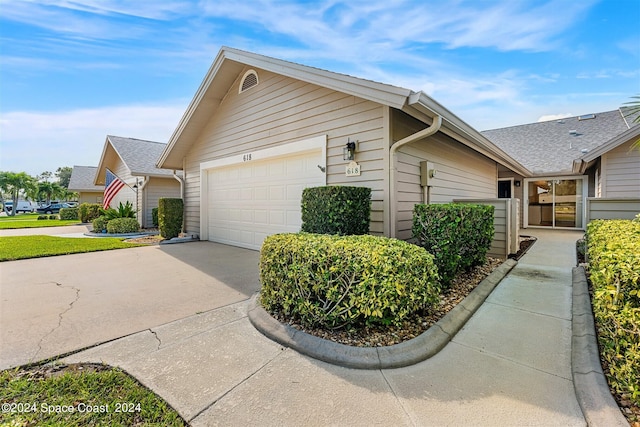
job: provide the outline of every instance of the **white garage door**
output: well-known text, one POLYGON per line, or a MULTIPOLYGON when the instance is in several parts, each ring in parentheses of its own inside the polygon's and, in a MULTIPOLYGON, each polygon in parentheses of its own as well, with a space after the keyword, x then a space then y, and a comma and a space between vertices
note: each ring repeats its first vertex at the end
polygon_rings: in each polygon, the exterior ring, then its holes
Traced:
POLYGON ((265 237, 271 234, 287 232, 299 232, 301 225, 301 196, 304 188, 325 185, 325 176, 318 166, 325 164, 320 149, 310 152, 242 163, 229 166, 218 167, 207 171, 208 202, 207 207, 207 227, 209 240, 252 249, 259 249, 265 237))

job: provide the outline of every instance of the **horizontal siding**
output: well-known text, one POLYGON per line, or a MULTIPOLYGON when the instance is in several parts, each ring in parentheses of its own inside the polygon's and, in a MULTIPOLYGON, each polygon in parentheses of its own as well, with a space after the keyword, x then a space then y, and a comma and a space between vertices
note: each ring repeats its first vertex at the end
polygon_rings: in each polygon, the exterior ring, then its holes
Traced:
POLYGON ((152 218, 152 210, 158 207, 160 198, 180 198, 180 183, 175 178, 171 177, 172 178, 151 178, 149 182, 145 187, 144 191, 145 193, 144 197, 146 198, 145 203, 144 221, 143 226, 148 227, 152 227, 153 223, 152 218))
POLYGON ((136 205, 136 192, 131 188, 136 182, 136 178, 132 176, 129 170, 118 156, 115 163, 107 166, 110 170, 127 184, 114 197, 111 202, 110 207, 117 208, 121 202, 124 206, 128 201, 135 209, 136 205))
POLYGON ((437 171, 436 176, 430 189, 430 203, 445 203, 460 199, 494 198, 497 193, 497 163, 481 155, 447 136, 438 134, 428 139, 401 147, 396 156, 397 165, 396 182, 397 203, 396 207, 397 227, 396 236, 401 239, 411 239, 412 213, 415 203, 425 203, 424 189, 420 184, 420 162, 426 160, 433 163, 437 171))
POLYGON ((602 156, 603 171, 604 171, 602 187, 603 195, 608 198, 630 197, 635 198, 640 198, 640 150, 632 149, 632 142, 619 146, 602 156))
POLYGON ((599 219, 634 219, 635 216, 640 213, 640 198, 631 199, 613 198, 587 198, 587 217, 588 221, 599 219))
POLYGON ((237 90, 238 80, 234 83, 189 153, 186 160, 185 208, 187 232, 200 234, 200 163, 266 148, 291 143, 320 135, 327 135, 326 175, 327 184, 365 186, 372 189, 371 233, 382 233, 383 225, 384 164, 382 160, 384 155, 382 145, 383 109, 381 105, 328 89, 257 69, 260 82, 258 86, 239 94, 237 90), (342 149, 346 144, 348 138, 359 140, 356 160, 361 166, 362 172, 360 177, 345 177, 346 162, 342 158, 342 149))
POLYGON ((103 192, 81 192, 79 193, 78 202, 81 203, 91 203, 89 204, 101 203, 103 199, 103 192))

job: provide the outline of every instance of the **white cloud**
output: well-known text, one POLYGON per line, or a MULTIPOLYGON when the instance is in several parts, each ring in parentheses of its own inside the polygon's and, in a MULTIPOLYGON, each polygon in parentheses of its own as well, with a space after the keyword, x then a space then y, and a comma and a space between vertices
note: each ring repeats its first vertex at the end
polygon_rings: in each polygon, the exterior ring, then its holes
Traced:
POLYGON ((23 171, 35 175, 47 170, 51 171, 63 166, 83 165, 97 167, 106 136, 112 135, 142 139, 160 142, 167 142, 185 110, 188 101, 184 100, 165 105, 133 105, 55 112, 9 112, 4 114, 0 120, 0 144, 2 151, 0 158, 0 170, 23 171))

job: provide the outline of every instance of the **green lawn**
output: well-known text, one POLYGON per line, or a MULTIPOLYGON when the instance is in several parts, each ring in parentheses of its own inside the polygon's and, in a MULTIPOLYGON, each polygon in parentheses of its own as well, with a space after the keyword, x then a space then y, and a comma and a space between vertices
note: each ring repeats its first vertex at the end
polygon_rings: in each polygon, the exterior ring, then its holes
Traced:
POLYGON ((120 369, 99 365, 63 365, 58 367, 38 367, 0 371, 0 401, 3 409, 0 415, 0 425, 5 426, 131 426, 185 426, 186 424, 179 414, 165 402, 120 369))
POLYGON ((0 216, 0 229, 9 229, 32 228, 48 227, 69 225, 78 224, 79 220, 58 220, 60 219, 52 220, 49 219, 45 220, 39 220, 37 219, 40 214, 19 214, 13 217, 9 216, 0 216))
POLYGON ((32 236, 12 236, 0 237, 0 261, 5 261, 50 256, 119 249, 145 245, 130 243, 126 243, 120 238, 77 238, 39 235, 32 236))

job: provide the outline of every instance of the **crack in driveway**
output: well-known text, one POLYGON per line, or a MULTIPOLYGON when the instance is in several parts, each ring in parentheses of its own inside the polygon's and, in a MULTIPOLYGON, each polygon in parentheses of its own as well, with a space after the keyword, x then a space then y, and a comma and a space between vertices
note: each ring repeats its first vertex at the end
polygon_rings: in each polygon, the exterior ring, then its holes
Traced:
POLYGON ((147 330, 152 333, 158 342, 158 345, 156 350, 160 350, 160 348, 162 344, 162 342, 157 333, 150 328, 147 330))
POLYGON ((65 286, 60 283, 55 282, 55 285, 60 288, 69 288, 75 290, 76 294, 75 299, 69 303, 67 307, 63 311, 58 314, 58 321, 57 325, 53 328, 46 334, 42 337, 38 343, 37 349, 31 359, 30 363, 34 361, 39 353, 42 349, 42 345, 46 338, 53 334, 57 329, 61 327, 64 315, 70 311, 75 303, 79 300, 80 294, 80 289, 73 286, 65 286))

